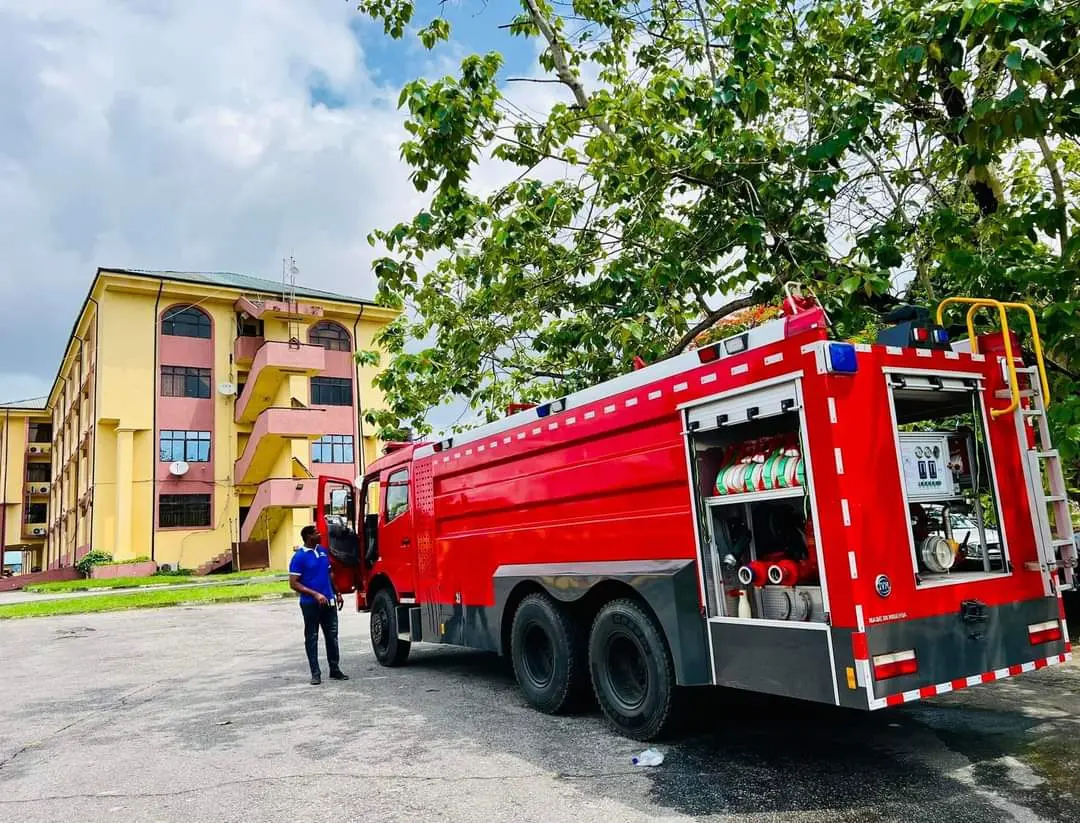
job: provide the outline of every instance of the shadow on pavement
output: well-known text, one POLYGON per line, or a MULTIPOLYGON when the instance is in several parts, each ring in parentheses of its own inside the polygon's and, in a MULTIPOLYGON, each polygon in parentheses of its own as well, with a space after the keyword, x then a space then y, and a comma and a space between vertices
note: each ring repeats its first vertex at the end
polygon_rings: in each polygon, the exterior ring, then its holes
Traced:
MULTIPOLYGON (((492 655, 420 645, 403 669, 381 669, 369 654, 349 661, 351 681, 320 686, 318 723, 335 738, 299 744, 300 751, 334 771, 349 773, 361 767, 351 749, 378 741, 379 751, 368 753, 367 767, 377 771, 380 763, 430 764, 436 770, 461 746, 508 755, 575 785, 585 795, 606 795, 654 814, 658 807, 687 815, 808 813, 813 820, 978 823, 1013 819, 982 787, 1003 791, 1052 820, 1080 820, 1075 800, 1036 788, 1012 787, 995 769, 999 760, 1022 754, 1038 721, 1011 710, 982 711, 959 706, 924 705, 870 714, 719 689, 691 690, 681 738, 659 745, 667 759, 658 769, 634 769, 629 756, 645 747, 609 732, 597 710, 573 717, 547 717, 525 706, 506 662, 492 655)), ((194 749, 233 746, 241 735, 264 734, 270 757, 275 752, 274 728, 295 718, 298 705, 309 711, 313 695, 298 661, 290 659, 288 671, 277 664, 246 670, 239 683, 194 676, 187 682, 184 712, 160 717, 159 724, 179 746, 194 749)))

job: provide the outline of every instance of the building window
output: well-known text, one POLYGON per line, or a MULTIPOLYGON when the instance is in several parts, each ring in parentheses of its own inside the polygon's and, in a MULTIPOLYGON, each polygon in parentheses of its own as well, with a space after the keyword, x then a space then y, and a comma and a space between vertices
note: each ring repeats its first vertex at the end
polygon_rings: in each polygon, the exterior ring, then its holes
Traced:
POLYGON ((25 522, 29 524, 37 524, 47 522, 47 503, 31 503, 25 507, 25 522))
POLYGON ((161 494, 159 500, 159 528, 188 527, 211 527, 210 494, 161 494))
POLYGON ((194 462, 208 462, 210 458, 210 431, 162 430, 159 437, 160 461, 169 463, 177 461, 194 462))
POLYGON ((28 439, 30 443, 51 443, 53 428, 52 423, 31 421, 29 424, 28 435, 28 439))
POLYGON ((209 317, 201 310, 192 306, 170 308, 163 313, 161 330, 163 335, 208 339, 211 337, 211 325, 209 317))
POLYGON ((50 463, 27 463, 26 481, 31 482, 37 482, 42 483, 47 482, 51 482, 52 476, 52 467, 50 463))
POLYGON ((352 392, 352 381, 348 378, 317 377, 311 379, 311 404, 316 405, 343 406, 351 406, 353 401, 352 392))
POLYGON ((342 463, 346 464, 354 462, 354 448, 352 435, 325 435, 311 445, 311 459, 313 463, 342 463))
POLYGON ((264 337, 264 322, 260 319, 242 316, 239 312, 236 316, 237 324, 237 335, 240 337, 264 337))
POLYGON ((408 511, 408 492, 409 474, 408 469, 403 469, 390 475, 387 481, 386 502, 386 522, 388 523, 408 511))
POLYGON ((161 366, 161 396, 168 397, 210 398, 210 369, 202 368, 175 366, 161 366))
POLYGON ((328 321, 321 321, 312 327, 309 334, 309 342, 313 345, 320 346, 327 350, 342 351, 347 352, 351 350, 351 340, 347 331, 339 324, 328 321))

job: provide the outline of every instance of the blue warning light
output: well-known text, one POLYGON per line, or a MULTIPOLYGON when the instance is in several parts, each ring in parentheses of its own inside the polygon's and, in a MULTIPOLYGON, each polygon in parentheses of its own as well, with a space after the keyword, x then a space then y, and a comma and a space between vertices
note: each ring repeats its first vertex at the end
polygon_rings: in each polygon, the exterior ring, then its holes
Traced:
POLYGON ((855 346, 851 343, 841 342, 829 342, 826 352, 828 371, 841 374, 853 374, 857 372, 858 366, 855 346))

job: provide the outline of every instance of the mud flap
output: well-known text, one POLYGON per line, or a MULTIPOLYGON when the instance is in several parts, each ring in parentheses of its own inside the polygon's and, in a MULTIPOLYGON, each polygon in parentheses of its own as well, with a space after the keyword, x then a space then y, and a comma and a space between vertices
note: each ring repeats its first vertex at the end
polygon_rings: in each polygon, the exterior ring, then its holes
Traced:
POLYGON ((397 610, 398 640, 408 642, 422 642, 422 624, 420 608, 413 606, 404 606, 398 605, 397 610))

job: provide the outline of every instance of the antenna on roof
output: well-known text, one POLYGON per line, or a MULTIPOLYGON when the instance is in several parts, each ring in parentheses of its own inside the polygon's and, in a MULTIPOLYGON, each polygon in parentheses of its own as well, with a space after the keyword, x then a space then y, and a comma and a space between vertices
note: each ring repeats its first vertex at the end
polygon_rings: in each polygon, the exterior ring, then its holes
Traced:
POLYGON ((290 255, 288 259, 283 261, 283 299, 287 302, 289 337, 290 348, 300 348, 300 341, 301 321, 296 296, 296 276, 299 271, 294 258, 290 255))

